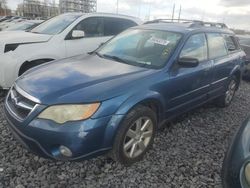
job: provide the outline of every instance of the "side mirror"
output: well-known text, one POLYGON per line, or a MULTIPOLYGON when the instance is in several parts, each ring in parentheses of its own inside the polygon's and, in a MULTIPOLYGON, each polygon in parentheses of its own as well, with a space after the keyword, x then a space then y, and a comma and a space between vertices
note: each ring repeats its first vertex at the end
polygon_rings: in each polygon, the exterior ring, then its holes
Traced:
POLYGON ((182 59, 181 57, 178 61, 178 64, 183 67, 190 68, 195 67, 199 65, 199 60, 194 58, 184 57, 182 59))
POLYGON ((81 38, 83 38, 85 36, 85 32, 80 30, 73 30, 72 33, 72 38, 76 39, 81 38))

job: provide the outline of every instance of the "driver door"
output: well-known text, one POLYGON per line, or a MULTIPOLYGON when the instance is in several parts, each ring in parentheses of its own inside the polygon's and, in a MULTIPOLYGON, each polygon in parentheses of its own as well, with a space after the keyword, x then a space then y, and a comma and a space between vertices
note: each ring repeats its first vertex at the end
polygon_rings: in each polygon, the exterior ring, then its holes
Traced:
POLYGON ((169 87, 168 95, 169 101, 167 105, 168 109, 167 115, 170 117, 175 114, 181 113, 190 109, 204 102, 208 99, 207 94, 209 90, 212 78, 212 68, 213 62, 208 59, 208 52, 207 41, 206 37, 204 33, 199 33, 191 36, 186 42, 179 56, 179 59, 184 58, 193 58, 199 60, 199 64, 194 67, 187 67, 180 65, 177 61, 170 71, 170 79, 168 83, 168 89, 169 87))

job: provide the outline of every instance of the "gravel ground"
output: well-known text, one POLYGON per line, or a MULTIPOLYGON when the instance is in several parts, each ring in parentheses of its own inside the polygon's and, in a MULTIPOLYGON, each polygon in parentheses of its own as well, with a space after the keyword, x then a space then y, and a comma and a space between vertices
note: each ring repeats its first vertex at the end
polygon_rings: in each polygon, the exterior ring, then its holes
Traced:
POLYGON ((137 163, 130 167, 124 167, 116 163, 104 156, 86 161, 80 162, 58 162, 41 158, 34 155, 28 152, 17 142, 13 138, 6 126, 6 122, 3 117, 2 101, 0 105, 0 188, 5 187, 14 187, 18 188, 29 187, 111 187, 173 187, 181 188, 189 187, 221 187, 220 171, 225 151, 228 145, 230 140, 238 127, 249 114, 250 98, 250 83, 243 82, 239 91, 236 96, 234 101, 230 107, 223 109, 219 109, 211 104, 206 105, 180 117, 157 134, 154 147, 146 156, 143 161, 137 163))

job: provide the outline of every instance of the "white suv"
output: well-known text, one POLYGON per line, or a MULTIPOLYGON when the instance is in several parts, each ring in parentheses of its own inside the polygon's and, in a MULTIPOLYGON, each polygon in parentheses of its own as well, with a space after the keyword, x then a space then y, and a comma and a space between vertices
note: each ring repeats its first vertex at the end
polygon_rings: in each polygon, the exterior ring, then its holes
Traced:
POLYGON ((9 89, 17 77, 21 75, 27 70, 33 67, 49 61, 77 55, 89 52, 95 50, 101 43, 105 42, 113 36, 130 27, 142 24, 139 19, 132 17, 114 14, 94 13, 87 14, 77 13, 66 13, 53 18, 45 22, 28 32, 19 31, 6 32, 0 33, 0 89, 9 89))

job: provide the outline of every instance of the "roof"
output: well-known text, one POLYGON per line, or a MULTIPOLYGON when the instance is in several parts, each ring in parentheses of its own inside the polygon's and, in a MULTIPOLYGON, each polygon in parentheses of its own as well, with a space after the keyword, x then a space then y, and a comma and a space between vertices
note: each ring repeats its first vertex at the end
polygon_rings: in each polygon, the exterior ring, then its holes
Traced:
POLYGON ((116 17, 121 18, 133 20, 137 22, 138 23, 142 23, 142 22, 139 18, 131 16, 121 14, 105 13, 100 12, 86 13, 77 12, 74 12, 70 13, 63 13, 66 15, 74 15, 85 16, 89 16, 91 15, 96 16, 100 16, 100 17, 104 16, 108 17, 108 16, 112 17, 116 17))
POLYGON ((189 22, 185 23, 180 23, 172 22, 174 23, 168 22, 167 22, 149 23, 151 22, 148 23, 140 26, 138 26, 138 28, 149 29, 153 29, 169 31, 181 33, 185 34, 188 33, 198 31, 211 32, 228 33, 233 34, 233 32, 226 27, 219 28, 219 27, 212 26, 196 25, 189 22))

